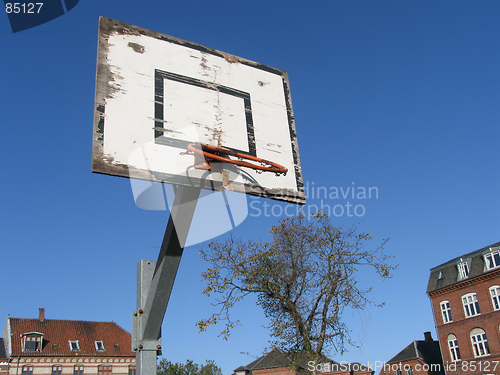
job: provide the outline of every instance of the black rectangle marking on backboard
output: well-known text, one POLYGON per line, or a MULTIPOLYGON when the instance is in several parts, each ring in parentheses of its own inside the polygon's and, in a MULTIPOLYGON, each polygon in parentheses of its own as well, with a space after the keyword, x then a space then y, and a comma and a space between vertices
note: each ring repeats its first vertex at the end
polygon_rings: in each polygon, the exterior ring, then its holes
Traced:
POLYGON ((154 115, 155 120, 154 133, 155 143, 179 148, 186 149, 187 145, 194 142, 184 141, 165 136, 162 130, 164 127, 164 106, 165 100, 164 95, 164 80, 166 79, 210 90, 216 91, 242 99, 244 104, 248 146, 248 151, 240 150, 223 145, 224 147, 238 152, 247 153, 252 156, 256 156, 256 150, 254 129, 251 105, 250 94, 246 92, 229 87, 170 72, 155 69, 155 82, 154 115))

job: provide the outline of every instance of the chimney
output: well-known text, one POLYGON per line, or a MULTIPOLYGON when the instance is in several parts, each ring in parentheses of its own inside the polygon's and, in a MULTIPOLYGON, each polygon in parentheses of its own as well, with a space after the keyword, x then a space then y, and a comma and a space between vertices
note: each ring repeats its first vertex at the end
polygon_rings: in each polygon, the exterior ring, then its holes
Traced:
POLYGON ((429 342, 433 342, 434 341, 432 337, 431 332, 427 331, 428 332, 424 332, 424 335, 425 341, 429 342))
POLYGON ((39 316, 38 320, 41 322, 43 322, 45 319, 45 308, 39 308, 39 316))

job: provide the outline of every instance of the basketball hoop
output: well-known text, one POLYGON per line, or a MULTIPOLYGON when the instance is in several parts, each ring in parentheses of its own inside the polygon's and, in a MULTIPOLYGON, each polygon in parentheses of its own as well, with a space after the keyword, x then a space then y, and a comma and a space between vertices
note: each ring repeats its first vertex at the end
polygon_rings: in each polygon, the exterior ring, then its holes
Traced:
POLYGON ((282 174, 286 175, 288 169, 281 165, 267 160, 244 153, 235 151, 224 147, 210 145, 203 143, 195 143, 187 145, 187 151, 182 153, 184 155, 194 155, 195 161, 194 167, 198 169, 203 169, 210 170, 211 166, 210 163, 214 161, 224 162, 243 167, 254 169, 258 172, 273 172, 278 176, 282 174), (238 158, 236 159, 232 159, 228 157, 231 156, 238 158))

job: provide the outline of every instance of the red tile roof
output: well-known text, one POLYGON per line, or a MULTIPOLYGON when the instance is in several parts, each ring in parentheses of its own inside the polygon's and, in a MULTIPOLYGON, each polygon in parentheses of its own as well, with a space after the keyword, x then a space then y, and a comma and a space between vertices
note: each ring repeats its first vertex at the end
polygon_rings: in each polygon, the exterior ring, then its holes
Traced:
POLYGON ((131 335, 117 324, 113 322, 98 322, 44 319, 31 319, 9 318, 11 327, 12 349, 12 356, 20 355, 27 356, 135 356, 135 352, 131 351, 131 335), (22 351, 23 335, 32 332, 43 333, 42 352, 32 352, 22 351), (74 341, 78 340, 80 351, 72 351, 69 344, 69 340, 74 341), (95 341, 102 341, 104 346, 105 351, 98 351, 95 345, 95 341))

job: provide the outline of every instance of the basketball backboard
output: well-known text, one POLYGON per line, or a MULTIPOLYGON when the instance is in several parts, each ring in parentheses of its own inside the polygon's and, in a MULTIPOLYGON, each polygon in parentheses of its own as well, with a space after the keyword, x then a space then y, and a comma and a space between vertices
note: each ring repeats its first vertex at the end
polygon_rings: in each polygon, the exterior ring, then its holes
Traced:
POLYGON ((108 18, 100 17, 94 123, 92 172, 218 190, 225 189, 301 204, 305 203, 305 198, 288 77, 285 71, 254 62, 206 47, 108 18), (222 167, 205 170, 194 167, 194 156, 186 154, 187 145, 199 143, 223 147, 277 163, 288 169, 286 175, 267 172, 259 173, 252 169, 225 163, 222 167))

